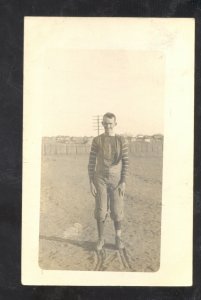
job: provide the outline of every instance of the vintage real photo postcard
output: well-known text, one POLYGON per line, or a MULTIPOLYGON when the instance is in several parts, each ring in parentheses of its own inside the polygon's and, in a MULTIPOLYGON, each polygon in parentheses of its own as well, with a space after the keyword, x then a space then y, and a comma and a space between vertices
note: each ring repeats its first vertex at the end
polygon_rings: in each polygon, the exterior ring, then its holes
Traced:
POLYGON ((22 283, 28 285, 163 286, 192 286, 193 183, 194 67, 194 19, 141 18, 24 17, 24 105, 23 128, 23 186, 22 219, 22 283))

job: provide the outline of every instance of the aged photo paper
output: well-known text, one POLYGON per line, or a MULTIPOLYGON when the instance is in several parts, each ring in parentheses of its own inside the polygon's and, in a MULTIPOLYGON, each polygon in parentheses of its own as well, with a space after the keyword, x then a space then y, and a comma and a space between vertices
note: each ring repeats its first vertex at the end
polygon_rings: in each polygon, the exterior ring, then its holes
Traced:
POLYGON ((192 286, 193 212, 193 155, 194 101, 194 19, 180 18, 116 18, 24 17, 24 81, 23 148, 22 238, 22 285, 132 286, 192 286))

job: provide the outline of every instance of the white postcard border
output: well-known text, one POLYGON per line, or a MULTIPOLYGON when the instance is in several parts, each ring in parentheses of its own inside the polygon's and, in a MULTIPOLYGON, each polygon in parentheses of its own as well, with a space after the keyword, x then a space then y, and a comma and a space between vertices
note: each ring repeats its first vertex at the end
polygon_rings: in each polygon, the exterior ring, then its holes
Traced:
POLYGON ((26 285, 68 285, 111 286, 188 286, 192 285, 192 243, 193 221, 193 138, 194 106, 194 19, 126 18, 81 18, 47 17, 25 17, 24 54, 24 101, 23 134, 23 179, 22 224, 22 283, 26 285), (43 270, 38 266, 40 194, 41 142, 41 127, 43 119, 40 108, 42 99, 42 65, 45 52, 52 47, 68 49, 119 49, 160 51, 164 52, 166 63, 166 81, 164 119, 165 126, 164 135, 164 146, 162 216, 161 251, 161 260, 160 269, 156 272, 117 272, 67 271, 43 270))

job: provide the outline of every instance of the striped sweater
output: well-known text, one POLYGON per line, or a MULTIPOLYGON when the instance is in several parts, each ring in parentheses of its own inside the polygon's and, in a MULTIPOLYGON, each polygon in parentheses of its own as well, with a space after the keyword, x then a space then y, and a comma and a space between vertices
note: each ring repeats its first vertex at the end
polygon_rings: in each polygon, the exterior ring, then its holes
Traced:
POLYGON ((110 170, 114 169, 120 165, 120 172, 121 182, 125 182, 128 175, 128 167, 129 163, 128 152, 128 144, 123 136, 117 135, 110 137, 105 136, 105 134, 101 134, 93 139, 89 159, 88 168, 88 172, 90 180, 94 180, 93 179, 95 172, 104 175, 106 171, 110 172, 110 170))

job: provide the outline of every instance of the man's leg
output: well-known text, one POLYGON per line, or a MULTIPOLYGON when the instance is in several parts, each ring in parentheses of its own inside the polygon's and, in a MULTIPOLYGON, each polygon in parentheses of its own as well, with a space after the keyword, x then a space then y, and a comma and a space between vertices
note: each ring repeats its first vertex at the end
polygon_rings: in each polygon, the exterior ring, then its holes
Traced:
POLYGON ((98 234, 98 238, 102 240, 104 239, 104 225, 105 221, 99 220, 97 220, 97 226, 98 234))
POLYGON ((117 249, 124 249, 124 247, 125 247, 123 242, 121 238, 121 226, 122 222, 120 221, 114 221, 114 225, 116 233, 115 240, 115 242, 117 249))
POLYGON ((120 221, 114 221, 114 226, 116 234, 116 236, 122 237, 121 236, 121 226, 122 222, 120 221))
POLYGON ((105 181, 101 178, 96 178, 95 183, 95 184, 97 191, 96 200, 95 213, 95 217, 97 221, 98 238, 98 242, 97 243, 96 248, 98 251, 101 250, 104 245, 104 229, 105 221, 107 214, 107 187, 105 181))
POLYGON ((97 251, 101 251, 104 245, 104 227, 105 223, 104 225, 105 222, 101 220, 97 220, 98 237, 98 241, 96 245, 96 249, 97 251))
POLYGON ((119 249, 123 249, 124 247, 124 245, 121 238, 121 234, 123 214, 123 196, 119 195, 119 191, 118 190, 114 188, 115 189, 111 189, 110 194, 111 199, 110 203, 111 207, 111 216, 114 221, 115 235, 115 239, 116 247, 119 249))

